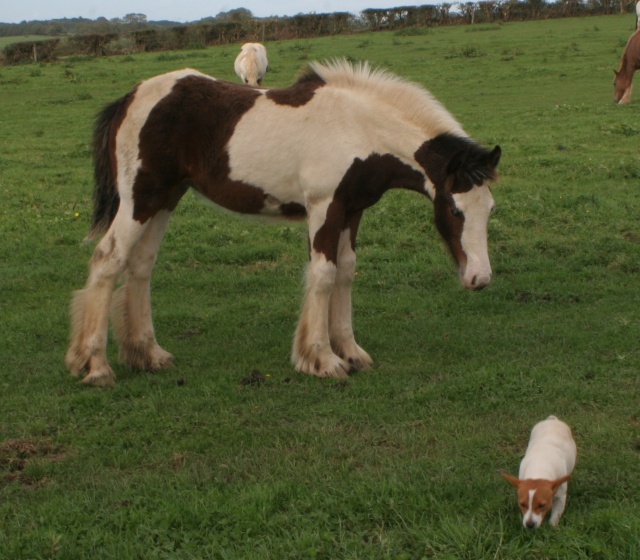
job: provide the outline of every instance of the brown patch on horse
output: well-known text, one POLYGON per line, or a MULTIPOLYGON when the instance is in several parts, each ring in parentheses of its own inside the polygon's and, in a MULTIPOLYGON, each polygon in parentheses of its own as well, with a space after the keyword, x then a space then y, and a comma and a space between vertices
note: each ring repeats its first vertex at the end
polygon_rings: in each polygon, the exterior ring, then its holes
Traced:
POLYGON ((279 209, 282 216, 293 220, 306 218, 307 214, 305 206, 301 204, 294 202, 280 204, 279 209))
POLYGON ((317 89, 325 85, 325 81, 314 72, 310 70, 301 76, 296 83, 291 86, 285 88, 271 89, 266 92, 267 98, 280 105, 288 105, 292 107, 299 107, 305 105, 311 101, 317 89))
POLYGON ((495 167, 500 156, 500 151, 498 147, 492 152, 468 138, 446 133, 437 136, 423 144, 416 152, 414 157, 421 164, 434 186, 437 194, 442 192, 457 193, 468 192, 474 186, 496 178, 495 167))
MULTIPOLYGON (((313 249, 324 254, 326 259, 336 264, 337 256, 338 238, 352 218, 379 201, 385 192, 392 188, 403 188, 423 192, 424 175, 391 154, 383 154, 373 153, 365 159, 356 158, 342 179, 327 210, 325 222, 316 233, 313 240, 313 249)), ((352 239, 352 246, 355 246, 355 239, 352 239)))
POLYGON ((464 215, 457 210, 453 198, 453 194, 468 192, 476 185, 480 185, 489 180, 496 180, 496 168, 502 152, 497 145, 491 152, 469 138, 443 133, 426 142, 417 150, 415 157, 425 170, 435 189, 434 212, 436 226, 455 260, 463 267, 466 263, 466 256, 460 241, 464 225, 464 215))
POLYGON ((254 89, 246 88, 230 82, 212 80, 201 76, 188 76, 176 82, 171 92, 158 102, 152 110, 140 132, 139 139, 141 166, 133 186, 134 204, 134 218, 142 224, 161 210, 173 210, 190 185, 217 204, 234 211, 257 214, 264 207, 265 193, 257 187, 229 179, 229 159, 225 147, 242 115, 252 108, 260 93, 254 89))
POLYGON ((347 224, 350 232, 350 243, 351 249, 355 251, 357 234, 361 218, 362 218, 362 211, 355 213, 347 224))
POLYGON ((462 267, 466 266, 467 257, 462 247, 461 240, 465 220, 463 214, 455 212, 455 206, 450 193, 443 195, 437 194, 434 201, 434 218, 436 227, 447 245, 451 254, 457 263, 462 267))

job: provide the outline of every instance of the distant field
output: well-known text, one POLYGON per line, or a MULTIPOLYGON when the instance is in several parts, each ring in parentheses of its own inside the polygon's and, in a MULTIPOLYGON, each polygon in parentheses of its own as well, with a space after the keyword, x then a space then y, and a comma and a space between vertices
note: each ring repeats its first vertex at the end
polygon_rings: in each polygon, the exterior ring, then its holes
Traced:
POLYGON ((427 559, 508 560, 640 558, 640 289, 640 90, 628 106, 613 105, 613 71, 636 21, 627 15, 429 29, 267 43, 270 63, 266 86, 288 85, 308 60, 339 56, 368 60, 427 86, 480 143, 502 146, 501 178, 493 190, 497 205, 489 233, 494 282, 480 293, 464 292, 434 228, 430 202, 407 192, 392 192, 365 214, 358 241, 358 273, 354 289, 355 335, 376 361, 372 371, 355 374, 344 384, 295 373, 289 363, 290 346, 300 304, 307 245, 304 224, 265 225, 212 210, 188 193, 178 207, 164 241, 152 283, 158 341, 175 356, 174 368, 154 374, 132 372, 118 364, 115 345, 108 348, 118 385, 107 391, 78 385, 65 369, 70 291, 83 287, 93 246, 84 242, 91 211, 91 131, 95 112, 148 76, 188 66, 232 81, 236 45, 192 51, 0 67, 0 240, 0 560, 41 559, 427 559), (552 413, 572 425, 580 453, 560 527, 523 530, 513 488, 496 474, 500 468, 516 473, 532 425, 552 413), (256 368, 266 376, 262 384, 241 384, 256 368))
POLYGON ((0 37, 0 50, 4 49, 7 45, 20 42, 35 41, 39 41, 52 39, 52 37, 50 36, 29 35, 27 36, 4 37, 0 37))

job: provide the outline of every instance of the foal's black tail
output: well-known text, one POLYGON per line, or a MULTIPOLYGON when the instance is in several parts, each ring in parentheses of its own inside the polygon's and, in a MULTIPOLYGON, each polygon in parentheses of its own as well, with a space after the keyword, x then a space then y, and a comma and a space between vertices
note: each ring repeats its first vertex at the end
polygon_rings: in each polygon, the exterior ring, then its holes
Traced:
POLYGON ((120 198, 117 190, 116 179, 113 171, 118 168, 114 160, 116 156, 113 150, 115 146, 115 135, 126 113, 126 109, 130 94, 104 107, 97 116, 94 129, 93 140, 94 181, 93 200, 93 212, 88 239, 106 231, 111 224, 119 208, 120 198))

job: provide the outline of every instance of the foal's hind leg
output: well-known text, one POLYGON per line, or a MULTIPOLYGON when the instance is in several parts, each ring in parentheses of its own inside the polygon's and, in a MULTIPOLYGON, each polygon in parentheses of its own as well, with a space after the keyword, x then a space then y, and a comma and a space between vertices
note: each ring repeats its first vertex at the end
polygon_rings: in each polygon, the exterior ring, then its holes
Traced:
POLYGON ((112 386, 115 381, 115 376, 107 361, 106 352, 110 302, 115 284, 125 268, 132 247, 144 230, 144 226, 130 218, 130 210, 126 211, 122 205, 108 231, 96 247, 90 262, 90 270, 85 288, 74 293, 71 306, 72 326, 70 346, 67 352, 65 362, 72 375, 78 376, 86 372, 82 382, 98 386, 112 386))
POLYGON ((337 261, 337 270, 334 288, 331 293, 329 304, 329 331, 331 347, 336 354, 348 362, 353 369, 368 369, 372 364, 372 360, 368 353, 357 344, 354 337, 352 322, 352 310, 351 293, 356 263, 356 254, 353 246, 361 214, 361 213, 353 217, 346 229, 341 232, 338 244, 337 261))
POLYGON ((152 218, 142 236, 133 248, 129 257, 125 273, 125 282, 114 294, 112 304, 112 315, 114 332, 119 343, 119 356, 122 361, 133 368, 144 370, 157 370, 168 366, 172 363, 173 356, 161 348, 157 343, 152 322, 150 287, 150 280, 159 247, 170 217, 170 211, 161 211, 152 218))

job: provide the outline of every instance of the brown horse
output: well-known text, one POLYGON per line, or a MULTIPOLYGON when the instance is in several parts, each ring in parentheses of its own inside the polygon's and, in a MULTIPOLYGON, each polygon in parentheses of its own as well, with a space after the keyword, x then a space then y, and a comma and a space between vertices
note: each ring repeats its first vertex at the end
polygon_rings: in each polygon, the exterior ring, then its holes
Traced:
POLYGON ((614 88, 614 102, 621 104, 629 103, 631 98, 633 73, 640 68, 640 30, 636 30, 629 39, 622 55, 619 69, 615 71, 614 88))

